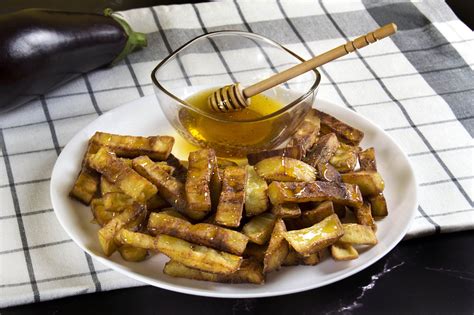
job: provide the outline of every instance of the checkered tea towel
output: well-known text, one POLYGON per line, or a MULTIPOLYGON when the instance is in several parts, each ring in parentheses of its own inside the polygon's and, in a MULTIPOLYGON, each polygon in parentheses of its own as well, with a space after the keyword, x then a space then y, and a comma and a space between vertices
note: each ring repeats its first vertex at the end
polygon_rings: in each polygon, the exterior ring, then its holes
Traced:
POLYGON ((474 228, 473 194, 474 172, 473 160, 474 106, 474 35, 442 1, 315 1, 292 0, 270 1, 241 0, 209 3, 165 6, 132 10, 120 13, 138 31, 148 33, 149 47, 131 55, 118 65, 88 73, 31 103, 16 110, 0 116, 0 144, 1 148, 0 181, 0 307, 45 300, 71 295, 140 285, 140 283, 114 272, 93 260, 71 241, 56 220, 49 198, 50 175, 57 156, 72 136, 98 116, 124 103, 153 93, 149 72, 157 63, 185 42, 203 33, 223 29, 251 31, 276 40, 306 58, 313 56, 392 21, 398 25, 399 34, 321 67, 322 81, 318 97, 349 107, 379 124, 402 146, 413 164, 419 184, 419 207, 407 237, 474 228))

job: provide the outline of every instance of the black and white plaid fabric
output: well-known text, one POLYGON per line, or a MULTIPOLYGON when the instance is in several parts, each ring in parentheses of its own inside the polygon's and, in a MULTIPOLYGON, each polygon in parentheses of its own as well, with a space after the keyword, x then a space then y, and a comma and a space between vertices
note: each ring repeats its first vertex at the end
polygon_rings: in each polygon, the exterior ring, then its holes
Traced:
MULTIPOLYGON (((136 30, 148 33, 149 46, 112 68, 107 68, 89 73, 15 111, 0 116, 0 142, 1 150, 0 175, 0 307, 45 300, 76 294, 140 285, 94 261, 70 240, 55 218, 49 196, 50 175, 57 156, 72 136, 98 116, 124 103, 153 93, 150 77, 151 69, 162 59, 185 42, 205 32, 226 29, 250 31, 272 38, 306 58, 313 56, 393 20, 399 27, 399 34, 325 66, 321 70, 323 78, 318 97, 349 107, 379 124, 401 145, 413 163, 419 184, 419 209, 407 237, 474 228, 473 192, 474 172, 473 158, 474 108, 474 35, 442 1, 310 1, 296 0, 264 1, 246 0, 168 6, 132 10, 120 13, 136 30)), ((238 71, 239 64, 209 58, 214 62, 221 62, 223 76, 229 68, 238 71)))

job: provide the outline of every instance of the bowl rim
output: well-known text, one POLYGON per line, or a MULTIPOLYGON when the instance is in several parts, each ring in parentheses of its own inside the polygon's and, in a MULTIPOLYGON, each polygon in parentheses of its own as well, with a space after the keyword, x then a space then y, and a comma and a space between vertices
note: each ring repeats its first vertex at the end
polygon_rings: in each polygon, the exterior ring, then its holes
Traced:
MULTIPOLYGON (((232 34, 248 37, 256 37, 285 51, 302 62, 306 61, 306 60, 291 50, 277 42, 262 35, 256 33, 243 31, 231 30, 221 30, 217 31, 205 33, 190 40, 172 52, 157 65, 151 72, 151 78, 154 85, 164 93, 179 103, 184 107, 208 118, 218 121, 225 122, 236 122, 234 121, 221 118, 194 107, 172 93, 165 88, 156 77, 156 72, 170 61, 177 54, 188 46, 204 37, 209 37, 232 34)), ((321 79, 321 74, 316 68, 311 70, 315 73, 315 80, 311 87, 307 91, 297 98, 277 111, 259 118, 244 120, 239 120, 238 123, 246 123, 262 121, 278 116, 286 112, 301 102, 308 97, 318 89, 321 79)))

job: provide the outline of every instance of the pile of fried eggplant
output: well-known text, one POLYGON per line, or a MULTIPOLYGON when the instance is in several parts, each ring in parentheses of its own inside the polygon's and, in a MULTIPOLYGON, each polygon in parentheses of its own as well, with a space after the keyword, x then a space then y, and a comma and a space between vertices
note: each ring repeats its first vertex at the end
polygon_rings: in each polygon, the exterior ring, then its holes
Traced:
POLYGON ((377 170, 374 147, 363 150, 359 145, 364 133, 325 113, 312 108, 285 148, 248 154, 248 164, 241 165, 229 160, 218 158, 212 148, 201 149, 190 153, 187 161, 180 161, 171 154, 174 138, 167 136, 138 137, 96 132, 89 141, 80 172, 69 195, 91 208, 95 223, 100 225, 97 236, 104 254, 108 257, 117 251, 127 261, 142 261, 154 253, 162 253, 170 258, 162 271, 169 276, 219 282, 263 284, 267 273, 278 270, 283 266, 316 265, 329 254, 335 260, 349 260, 358 258, 360 248, 377 244, 376 221, 388 215, 387 206, 383 192, 385 183, 377 170))

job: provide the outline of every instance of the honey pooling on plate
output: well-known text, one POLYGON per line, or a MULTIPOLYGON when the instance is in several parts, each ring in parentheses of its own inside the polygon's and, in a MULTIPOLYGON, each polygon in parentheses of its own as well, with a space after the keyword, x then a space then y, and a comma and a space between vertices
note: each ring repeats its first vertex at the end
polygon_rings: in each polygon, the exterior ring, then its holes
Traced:
POLYGON ((271 141, 274 137, 278 129, 275 125, 275 119, 267 119, 254 122, 248 122, 248 121, 262 118, 281 109, 284 104, 266 95, 262 94, 251 97, 250 102, 250 106, 238 112, 224 113, 216 113, 209 108, 208 102, 208 98, 216 88, 201 91, 187 98, 186 102, 195 108, 207 113, 210 117, 205 116, 187 109, 181 109, 179 114, 180 122, 193 138, 191 139, 185 135, 189 140, 197 144, 205 144, 216 149, 222 155, 235 156, 239 156, 239 147, 258 147, 271 141))

